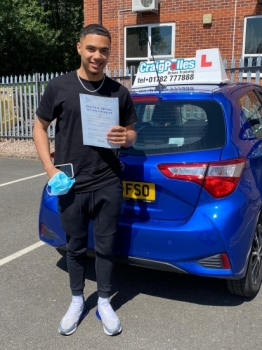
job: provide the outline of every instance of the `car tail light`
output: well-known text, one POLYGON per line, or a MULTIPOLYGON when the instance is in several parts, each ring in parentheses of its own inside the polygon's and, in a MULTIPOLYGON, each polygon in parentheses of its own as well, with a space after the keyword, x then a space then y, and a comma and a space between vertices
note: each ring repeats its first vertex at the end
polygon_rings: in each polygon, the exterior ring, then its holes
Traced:
POLYGON ((42 237, 43 235, 43 237, 51 239, 58 238, 56 234, 51 230, 48 228, 42 223, 41 226, 41 231, 40 233, 42 237))
POLYGON ((44 236, 45 231, 45 227, 42 223, 41 225, 41 235, 44 236))
POLYGON ((192 163, 188 164, 184 163, 176 164, 159 164, 157 167, 165 176, 171 179, 176 179, 194 182, 202 186, 215 198, 221 198, 230 195, 236 188, 238 184, 246 163, 245 158, 239 158, 226 161, 207 163, 192 163))
POLYGON ((204 182, 204 188, 211 194, 215 197, 218 198, 224 197, 230 194, 234 191, 238 184, 246 163, 245 158, 240 158, 231 160, 217 163, 210 163, 204 182))
POLYGON ((231 269, 231 267, 229 259, 227 254, 226 253, 222 253, 218 254, 206 257, 197 261, 202 266, 206 268, 219 269, 231 269))
POLYGON ((225 269, 231 269, 231 267, 229 259, 227 254, 226 253, 222 253, 221 256, 221 258, 224 270, 225 269))
POLYGON ((132 96, 133 103, 134 102, 154 102, 159 101, 159 98, 156 96, 132 96))
POLYGON ((208 163, 195 163, 187 164, 183 163, 177 164, 160 164, 157 166, 160 171, 167 177, 173 179, 185 180, 198 183, 200 185, 202 185, 208 165, 208 163))

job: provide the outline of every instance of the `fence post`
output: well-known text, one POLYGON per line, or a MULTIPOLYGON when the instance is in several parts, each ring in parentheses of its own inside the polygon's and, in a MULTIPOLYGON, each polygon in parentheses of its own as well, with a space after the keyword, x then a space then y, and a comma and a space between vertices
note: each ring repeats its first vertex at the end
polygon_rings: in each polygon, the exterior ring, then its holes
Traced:
POLYGON ((251 70, 252 65, 252 61, 253 61, 252 57, 249 57, 248 60, 248 68, 249 68, 247 72, 247 82, 250 83, 251 83, 252 69, 251 70))
POLYGON ((35 82, 36 92, 37 102, 36 100, 37 106, 38 106, 40 102, 40 73, 35 73, 35 82))
MULTIPOLYGON (((255 83, 258 84, 259 84, 260 78, 260 70, 262 70, 258 68, 257 70, 256 68, 256 76, 255 83)), ((261 66, 261 56, 258 56, 256 62, 256 66, 258 66, 256 67, 261 66)))
POLYGON ((131 82, 131 88, 133 86, 135 78, 135 66, 130 66, 130 70, 131 82))
POLYGON ((234 71, 235 65, 235 60, 236 59, 232 58, 231 63, 231 68, 234 68, 231 70, 230 79, 232 82, 233 82, 235 78, 235 69, 234 71))
POLYGON ((239 77, 238 81, 241 82, 243 81, 244 63, 244 59, 242 56, 239 63, 239 77))

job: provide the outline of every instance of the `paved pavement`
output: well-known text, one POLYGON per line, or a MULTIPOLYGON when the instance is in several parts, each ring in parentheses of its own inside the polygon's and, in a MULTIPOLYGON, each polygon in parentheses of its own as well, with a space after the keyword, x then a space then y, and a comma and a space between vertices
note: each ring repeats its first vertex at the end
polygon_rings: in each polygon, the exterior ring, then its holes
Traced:
POLYGON ((113 338, 104 334, 101 325, 94 315, 97 300, 94 267, 94 259, 89 259, 85 295, 90 311, 75 333, 68 337, 60 336, 57 330, 58 324, 69 304, 70 300, 66 262, 52 247, 41 245, 33 250, 32 245, 39 242, 37 231, 37 219, 41 190, 46 179, 44 175, 17 182, 13 181, 43 173, 41 162, 34 160, 0 158, 0 235, 1 239, 0 252, 0 350, 61 350, 76 350, 80 349, 101 350, 159 350, 252 349, 261 349, 262 307, 262 291, 252 301, 231 295, 227 290, 224 281, 187 275, 181 275, 116 264, 114 279, 112 304, 123 324, 123 333, 113 338), (20 252, 17 257, 12 254, 20 252))

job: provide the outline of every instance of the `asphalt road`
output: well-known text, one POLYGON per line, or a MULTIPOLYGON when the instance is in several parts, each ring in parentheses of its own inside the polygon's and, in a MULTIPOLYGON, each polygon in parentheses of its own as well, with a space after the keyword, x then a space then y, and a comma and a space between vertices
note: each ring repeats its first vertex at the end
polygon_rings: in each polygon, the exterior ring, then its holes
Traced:
POLYGON ((254 299, 250 300, 234 296, 229 293, 223 280, 219 280, 187 275, 177 275, 172 273, 149 270, 116 264, 113 287, 112 304, 122 322, 123 332, 118 337, 105 336, 100 323, 95 316, 97 298, 93 258, 89 260, 85 294, 90 311, 73 335, 66 337, 60 335, 57 330, 60 319, 66 311, 71 299, 68 284, 68 276, 65 258, 60 257, 54 249, 46 245, 32 246, 39 241, 37 230, 37 219, 41 191, 46 179, 45 175, 32 178, 28 177, 44 173, 40 161, 32 160, 8 159, 0 157, 0 307, 0 350, 14 349, 31 350, 76 350, 80 349, 101 350, 131 350, 135 349, 152 350, 200 350, 210 349, 214 350, 231 349, 261 349, 262 308, 262 290, 254 299), (29 178, 23 181, 12 182, 23 178, 29 178))

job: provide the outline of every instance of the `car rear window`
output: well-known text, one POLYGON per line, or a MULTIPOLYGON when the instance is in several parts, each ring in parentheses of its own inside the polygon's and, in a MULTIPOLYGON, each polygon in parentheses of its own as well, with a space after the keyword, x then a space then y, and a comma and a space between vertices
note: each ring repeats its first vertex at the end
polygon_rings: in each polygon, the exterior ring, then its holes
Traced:
POLYGON ((133 146, 128 149, 121 149, 122 153, 142 155, 149 154, 160 154, 195 151, 219 148, 224 145, 226 136, 223 111, 220 105, 214 101, 205 101, 167 101, 135 102, 135 106, 138 117, 138 121, 135 125, 135 129, 137 133, 137 141, 133 146))

